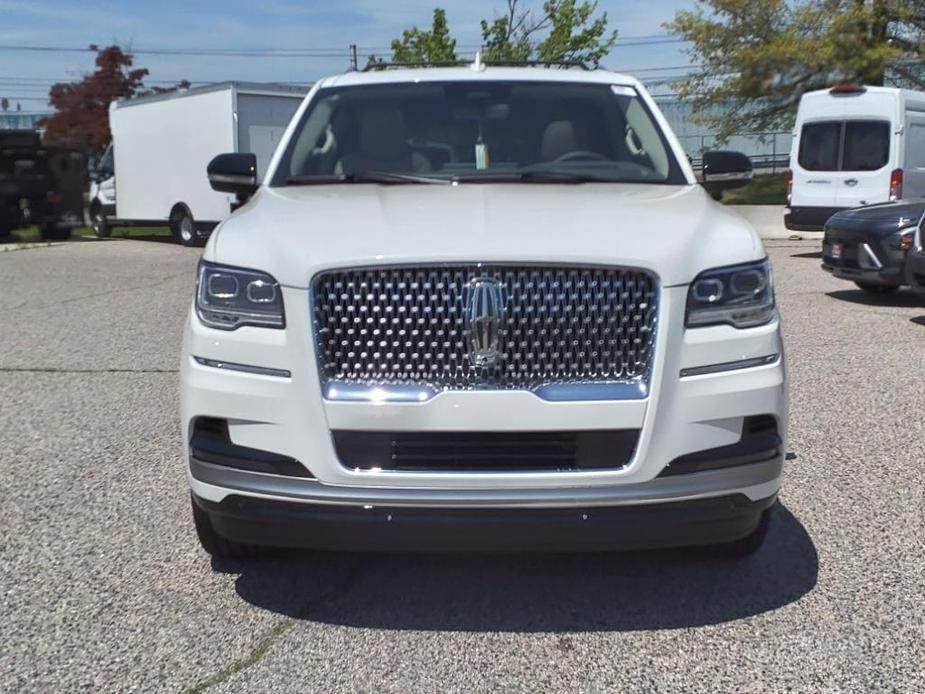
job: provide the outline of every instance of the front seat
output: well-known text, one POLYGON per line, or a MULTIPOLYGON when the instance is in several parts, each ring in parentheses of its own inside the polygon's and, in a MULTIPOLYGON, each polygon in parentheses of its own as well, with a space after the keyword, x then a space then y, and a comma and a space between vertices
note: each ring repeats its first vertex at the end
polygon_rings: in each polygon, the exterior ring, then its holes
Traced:
POLYGON ((379 107, 362 111, 359 115, 358 130, 354 151, 346 153, 339 161, 336 168, 338 173, 360 173, 366 171, 381 171, 393 173, 430 171, 430 166, 425 156, 411 150, 407 143, 407 133, 401 113, 397 108, 379 107))
POLYGON ((573 123, 568 120, 556 120, 549 123, 546 127, 543 134, 540 153, 542 161, 547 162, 554 161, 565 154, 579 150, 578 137, 573 123))

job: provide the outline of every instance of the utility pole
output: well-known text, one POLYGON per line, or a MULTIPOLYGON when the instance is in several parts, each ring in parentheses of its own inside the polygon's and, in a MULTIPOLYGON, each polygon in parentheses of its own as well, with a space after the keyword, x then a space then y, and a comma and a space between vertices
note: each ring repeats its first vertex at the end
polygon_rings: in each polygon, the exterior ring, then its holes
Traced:
POLYGON ((350 44, 350 68, 354 71, 358 70, 358 61, 357 44, 350 44))

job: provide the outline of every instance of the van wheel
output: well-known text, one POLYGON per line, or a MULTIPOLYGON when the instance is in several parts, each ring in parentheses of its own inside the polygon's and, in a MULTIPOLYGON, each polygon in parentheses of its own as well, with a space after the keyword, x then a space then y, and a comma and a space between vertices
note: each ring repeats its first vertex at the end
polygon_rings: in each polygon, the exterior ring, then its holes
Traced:
POLYGON ((107 238, 111 235, 112 229, 109 224, 107 217, 102 212, 102 208, 99 206, 95 206, 91 211, 91 223, 94 233, 97 238, 107 238))
POLYGON ((170 219, 170 226, 172 234, 176 241, 187 247, 191 247, 199 245, 199 240, 195 231, 195 224, 191 213, 184 207, 178 207, 170 219))
POLYGON ((208 513, 197 505, 191 495, 192 514, 198 538, 201 546, 205 552, 214 557, 222 559, 240 559, 254 557, 260 553, 260 548, 256 546, 237 543, 228 540, 219 535, 215 530, 208 513))
POLYGON ((856 286, 867 293, 885 295, 895 293, 899 288, 898 286, 890 285, 883 285, 861 282, 855 282, 856 286))

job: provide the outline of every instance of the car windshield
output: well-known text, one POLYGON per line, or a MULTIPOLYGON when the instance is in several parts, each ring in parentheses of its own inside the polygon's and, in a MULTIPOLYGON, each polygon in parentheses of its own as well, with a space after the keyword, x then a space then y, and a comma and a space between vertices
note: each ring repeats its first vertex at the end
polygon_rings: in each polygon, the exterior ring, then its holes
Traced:
POLYGON ((352 183, 547 182, 624 182, 682 184, 686 182, 657 122, 637 92, 630 87, 583 83, 454 81, 376 84, 323 89, 314 97, 290 141, 271 182, 277 186, 348 182, 352 183))

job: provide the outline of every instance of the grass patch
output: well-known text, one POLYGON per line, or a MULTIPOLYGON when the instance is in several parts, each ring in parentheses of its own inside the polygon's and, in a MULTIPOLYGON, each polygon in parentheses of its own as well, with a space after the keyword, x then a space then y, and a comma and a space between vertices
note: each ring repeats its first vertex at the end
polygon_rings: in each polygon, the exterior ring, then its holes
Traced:
POLYGON ((162 227, 117 227, 112 230, 111 236, 117 238, 150 237, 167 237, 171 236, 171 232, 168 226, 162 227))
MULTIPOLYGON (((170 228, 166 227, 118 227, 111 230, 111 238, 138 238, 171 237, 170 228)), ((0 246, 18 244, 29 244, 41 242, 37 225, 14 230, 9 236, 0 238, 0 246)), ((94 233, 91 227, 79 227, 72 230, 71 238, 94 237, 94 233)))
POLYGON ((724 193, 723 200, 724 204, 743 205, 786 205, 787 179, 787 173, 778 174, 758 175, 745 187, 724 193))

